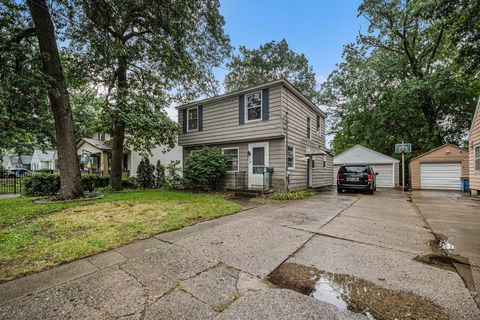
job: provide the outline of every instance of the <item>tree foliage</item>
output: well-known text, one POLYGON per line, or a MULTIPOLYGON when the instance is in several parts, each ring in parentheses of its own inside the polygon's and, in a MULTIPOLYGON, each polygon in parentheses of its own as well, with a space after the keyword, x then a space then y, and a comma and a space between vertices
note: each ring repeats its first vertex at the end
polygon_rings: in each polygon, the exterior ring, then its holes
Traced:
POLYGON ((168 118, 164 109, 172 103, 192 99, 200 94, 215 92, 216 86, 211 67, 218 66, 230 52, 229 38, 223 32, 224 19, 219 12, 219 4, 217 0, 190 1, 143 1, 127 2, 119 0, 106 2, 100 1, 76 0, 70 8, 71 22, 69 35, 73 52, 82 53, 81 59, 89 69, 90 82, 105 89, 106 102, 101 110, 101 120, 112 136, 112 187, 119 188, 121 173, 121 151, 125 145, 138 151, 147 152, 159 144, 174 147, 179 126, 168 118))
POLYGON ((149 188, 153 187, 155 180, 155 165, 151 164, 148 157, 144 157, 140 162, 137 168, 137 180, 140 186, 145 189, 145 188, 149 188))
POLYGON ((317 101, 318 96, 318 92, 315 74, 307 59, 304 54, 297 53, 290 49, 285 39, 279 42, 271 41, 262 45, 256 49, 249 49, 244 46, 239 46, 239 54, 233 56, 231 60, 227 65, 229 71, 224 80, 224 86, 227 91, 232 91, 274 80, 285 78, 291 82, 303 93, 313 101, 317 101))
POLYGON ((1 1, 0 6, 0 133, 0 149, 13 150, 13 153, 18 154, 28 150, 33 150, 35 146, 49 148, 55 141, 53 128, 53 118, 49 106, 47 92, 48 85, 47 78, 42 72, 42 66, 38 47, 38 43, 28 10, 24 4, 13 1, 1 1))
POLYGON ((227 171, 228 160, 219 148, 213 147, 204 147, 203 149, 189 154, 185 162, 184 169, 184 174, 185 178, 191 187, 203 189, 216 190, 221 180, 225 175, 227 171))
POLYGON ((463 144, 480 90, 479 80, 462 71, 461 65, 452 60, 458 53, 446 35, 453 31, 445 18, 437 14, 434 0, 413 1, 403 0, 365 0, 359 8, 359 14, 365 17, 369 22, 368 34, 360 34, 355 44, 345 45, 343 60, 322 86, 321 95, 322 101, 329 109, 332 130, 335 135, 333 143, 334 151, 339 152, 355 144, 361 144, 387 154, 393 154, 395 143, 408 142, 413 143, 414 155, 427 151, 446 142, 463 144))

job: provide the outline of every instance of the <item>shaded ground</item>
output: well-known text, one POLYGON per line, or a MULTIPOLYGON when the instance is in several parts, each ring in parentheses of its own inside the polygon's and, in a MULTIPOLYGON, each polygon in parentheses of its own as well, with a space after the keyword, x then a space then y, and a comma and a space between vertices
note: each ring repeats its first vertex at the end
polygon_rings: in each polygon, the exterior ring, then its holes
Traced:
POLYGON ((438 267, 416 261, 417 257, 436 253, 429 243, 436 240, 428 224, 405 195, 396 191, 379 191, 373 196, 358 194, 353 195, 325 192, 311 199, 294 202, 272 204, 167 233, 63 266, 5 283, 0 286, 0 319, 124 318, 136 319, 365 319, 373 313, 379 318, 425 318, 480 319, 480 312, 461 278, 456 271, 438 267), (332 283, 344 285, 352 279, 356 279, 356 304, 369 307, 343 308, 334 301, 326 302, 324 295, 303 294, 293 290, 279 288, 265 278, 270 274, 294 264, 303 270, 313 271, 312 277, 324 276, 332 283), (386 297, 368 304, 369 290, 386 297), (390 310, 384 306, 393 300, 403 308, 390 310), (361 286, 369 288, 362 293, 361 286))

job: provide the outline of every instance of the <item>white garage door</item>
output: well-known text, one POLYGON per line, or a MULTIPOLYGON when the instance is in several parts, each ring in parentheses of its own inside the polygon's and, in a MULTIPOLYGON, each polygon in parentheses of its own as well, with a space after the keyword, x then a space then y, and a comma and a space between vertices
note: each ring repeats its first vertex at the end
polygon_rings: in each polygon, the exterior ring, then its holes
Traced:
POLYGON ((379 173, 376 177, 376 183, 377 187, 387 187, 392 188, 394 187, 393 172, 393 164, 374 164, 376 165, 371 165, 375 173, 379 173))
MULTIPOLYGON (((379 164, 375 165, 371 165, 374 171, 379 174, 376 176, 377 181, 377 187, 387 187, 391 188, 394 187, 393 176, 393 164, 379 164)), ((334 168, 334 185, 336 185, 336 179, 338 171, 340 167, 339 165, 335 165, 334 168)))
POLYGON ((434 189, 457 190, 461 190, 461 163, 420 163, 420 189, 434 189))

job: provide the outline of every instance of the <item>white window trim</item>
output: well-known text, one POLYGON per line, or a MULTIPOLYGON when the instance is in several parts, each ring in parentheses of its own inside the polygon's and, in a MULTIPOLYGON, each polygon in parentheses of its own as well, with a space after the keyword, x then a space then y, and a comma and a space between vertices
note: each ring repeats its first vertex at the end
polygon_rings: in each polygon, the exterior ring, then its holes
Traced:
POLYGON ((480 170, 477 170, 476 167, 476 162, 478 159, 476 157, 476 148, 480 148, 480 144, 478 144, 473 146, 473 157, 474 159, 473 164, 473 168, 476 173, 480 172, 480 170))
POLYGON ((311 117, 307 116, 307 124, 306 122, 307 128, 307 139, 310 140, 311 140, 311 135, 312 137, 311 130, 312 132, 311 121, 311 117), (309 127, 310 129, 310 130, 308 129, 309 127))
POLYGON ((186 122, 187 128, 187 132, 194 132, 198 131, 199 124, 198 111, 198 106, 194 107, 192 107, 187 109, 186 116, 187 117, 186 122), (189 130, 189 111, 195 109, 197 110, 197 127, 198 128, 189 130))
POLYGON ((316 159, 315 155, 311 155, 312 170, 316 169, 316 162, 315 164, 316 159))
POLYGON ((239 148, 240 147, 225 147, 227 148, 222 148, 222 152, 224 155, 224 150, 228 150, 235 149, 237 150, 237 170, 232 171, 228 171, 227 169, 227 173, 235 173, 239 172, 240 157, 239 148))
POLYGON ((288 147, 287 145, 287 170, 291 170, 291 171, 295 170, 295 165, 296 159, 295 154, 296 156, 296 150, 295 146, 293 146, 289 145, 288 147), (293 166, 291 167, 288 166, 288 149, 289 147, 293 147, 293 166))
POLYGON ((244 111, 245 123, 255 122, 262 121, 263 115, 263 92, 261 91, 257 91, 246 94, 245 95, 245 102, 244 111), (260 93, 260 118, 258 119, 248 120, 248 111, 247 96, 256 94, 259 93, 260 93))

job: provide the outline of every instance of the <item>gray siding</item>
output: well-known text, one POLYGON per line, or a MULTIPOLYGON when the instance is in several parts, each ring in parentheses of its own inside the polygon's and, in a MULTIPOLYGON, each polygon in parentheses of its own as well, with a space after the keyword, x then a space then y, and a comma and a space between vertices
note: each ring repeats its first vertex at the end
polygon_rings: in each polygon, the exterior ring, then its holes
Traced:
MULTIPOLYGON (((295 96, 289 89, 284 87, 282 91, 282 113, 288 112, 288 146, 295 146, 295 170, 289 170, 289 189, 293 190, 307 188, 307 165, 306 148, 318 148, 325 150, 325 118, 320 114, 320 132, 317 134, 316 127, 317 113, 302 101, 295 96), (307 139, 307 117, 311 118, 311 139, 307 139)), ((331 166, 327 169, 322 168, 321 163, 318 161, 321 156, 317 156, 316 166, 312 173, 312 187, 319 187, 327 185, 331 185, 331 179, 332 173, 325 173, 322 171, 330 170, 331 166)))
MULTIPOLYGON (((182 133, 179 136, 179 145, 184 146, 191 146, 223 143, 226 141, 244 141, 265 140, 282 137, 281 104, 281 84, 277 84, 269 88, 269 121, 263 121, 247 122, 241 126, 239 123, 239 96, 237 95, 209 103, 203 105, 203 131, 182 133)), ((182 109, 179 109, 179 125, 183 126, 183 114, 182 109)))
MULTIPOLYGON (((273 181, 273 187, 275 191, 285 191, 285 164, 284 139, 275 139, 273 140, 263 140, 269 142, 269 166, 274 168, 273 181)), ((248 172, 248 142, 240 142, 238 143, 219 144, 211 145, 221 149, 224 148, 230 148, 239 147, 239 172, 248 172)), ((230 190, 235 188, 235 173, 227 173, 227 174, 222 183, 222 188, 225 189, 230 190)), ((184 161, 192 150, 197 150, 202 148, 200 147, 184 147, 184 161)))
POLYGON ((331 177, 333 172, 333 156, 329 154, 325 155, 326 159, 326 167, 323 167, 323 163, 324 155, 319 155, 315 156, 315 167, 313 170, 313 187, 318 188, 332 185, 331 177))

